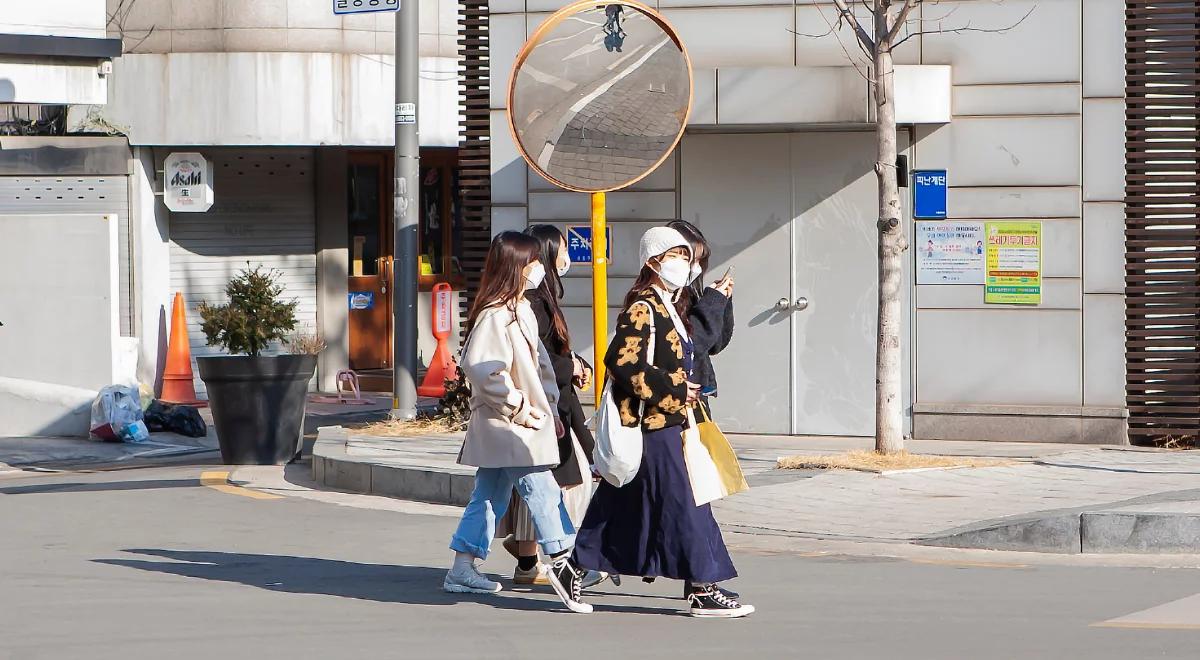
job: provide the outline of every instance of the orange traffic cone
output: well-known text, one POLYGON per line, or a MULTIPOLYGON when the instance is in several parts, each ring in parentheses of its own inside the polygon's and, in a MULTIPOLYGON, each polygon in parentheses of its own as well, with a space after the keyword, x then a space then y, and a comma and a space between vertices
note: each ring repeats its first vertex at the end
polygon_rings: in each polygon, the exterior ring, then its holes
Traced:
POLYGON ((447 341, 451 331, 451 286, 446 283, 440 283, 434 286, 432 294, 432 329, 437 342, 436 349, 422 384, 416 389, 419 396, 442 398, 446 395, 444 384, 447 379, 456 380, 457 374, 447 341))
POLYGON ((439 338, 435 352, 421 385, 416 389, 419 396, 440 398, 445 396, 445 379, 455 380, 457 374, 454 363, 445 339, 439 338))
POLYGON ((181 293, 177 291, 173 302, 171 327, 162 385, 161 400, 169 403, 184 404, 195 406, 203 406, 207 403, 198 400, 195 389, 186 324, 184 301, 181 293))

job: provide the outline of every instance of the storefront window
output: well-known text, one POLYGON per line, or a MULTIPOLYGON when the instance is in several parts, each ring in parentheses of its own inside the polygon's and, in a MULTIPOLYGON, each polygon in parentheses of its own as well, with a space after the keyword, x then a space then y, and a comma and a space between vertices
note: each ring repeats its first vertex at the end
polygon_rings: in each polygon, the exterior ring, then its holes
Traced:
POLYGON ((420 272, 423 281, 454 281, 461 280, 462 273, 460 265, 462 220, 457 191, 456 157, 454 150, 430 149, 423 151, 422 156, 420 201, 422 209, 420 221, 420 272))
MULTIPOLYGON (((426 290, 437 282, 449 282, 458 289, 464 282, 460 261, 462 247, 462 210, 458 194, 457 155, 455 149, 423 149, 421 153, 420 184, 420 212, 418 220, 419 270, 421 287, 426 290)), ((352 152, 348 172, 348 271, 351 277, 374 276, 390 272, 385 265, 393 255, 392 178, 392 155, 390 151, 352 152)))
POLYGON ((380 259, 385 253, 381 250, 382 218, 381 190, 384 179, 381 162, 360 161, 351 163, 349 167, 348 222, 349 272, 351 276, 379 275, 380 259))

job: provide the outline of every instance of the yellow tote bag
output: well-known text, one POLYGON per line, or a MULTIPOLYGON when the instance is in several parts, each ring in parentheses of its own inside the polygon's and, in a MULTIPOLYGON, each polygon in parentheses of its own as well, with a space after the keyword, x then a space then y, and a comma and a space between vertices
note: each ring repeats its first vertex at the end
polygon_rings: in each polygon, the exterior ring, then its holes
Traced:
POLYGON ((716 466, 725 496, 734 494, 748 490, 749 486, 746 481, 738 459, 731 445, 723 433, 711 418, 704 405, 699 405, 701 420, 698 425, 700 441, 707 450, 716 466))

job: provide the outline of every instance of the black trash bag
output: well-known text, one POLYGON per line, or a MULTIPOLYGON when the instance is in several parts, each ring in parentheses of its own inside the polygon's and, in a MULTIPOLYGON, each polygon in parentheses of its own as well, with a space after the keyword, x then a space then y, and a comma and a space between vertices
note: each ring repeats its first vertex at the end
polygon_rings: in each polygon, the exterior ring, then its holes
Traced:
POLYGON ((207 436, 207 426, 196 408, 191 406, 167 404, 158 400, 153 400, 144 413, 144 422, 151 432, 167 431, 194 438, 207 436))

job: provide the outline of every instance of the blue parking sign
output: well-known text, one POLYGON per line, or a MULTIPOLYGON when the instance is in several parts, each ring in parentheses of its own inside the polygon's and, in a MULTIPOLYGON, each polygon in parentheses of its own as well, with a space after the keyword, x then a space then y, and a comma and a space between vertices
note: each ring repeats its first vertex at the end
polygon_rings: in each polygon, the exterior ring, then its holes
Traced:
MULTIPOLYGON (((574 264, 592 264, 592 234, 590 225, 573 225, 567 226, 566 236, 569 260, 574 264)), ((611 263, 613 236, 612 227, 606 227, 606 259, 611 263)))
POLYGON ((912 174, 913 190, 913 217, 923 219, 943 219, 947 217, 947 170, 914 170, 912 174))

